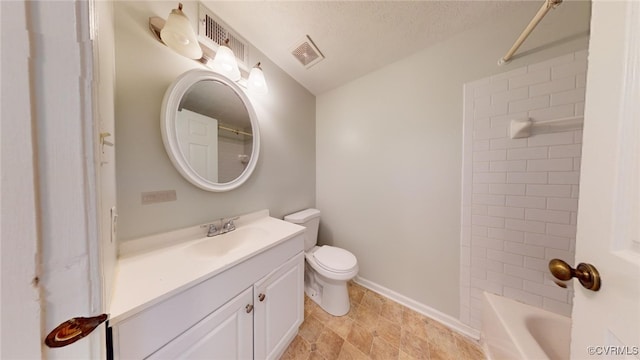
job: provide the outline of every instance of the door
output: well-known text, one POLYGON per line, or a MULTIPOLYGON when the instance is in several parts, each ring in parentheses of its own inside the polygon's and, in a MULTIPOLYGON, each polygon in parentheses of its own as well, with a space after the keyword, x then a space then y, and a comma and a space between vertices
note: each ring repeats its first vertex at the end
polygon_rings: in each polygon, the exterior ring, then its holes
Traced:
POLYGON ((304 254, 301 252, 254 285, 254 302, 255 306, 254 333, 255 359, 276 359, 280 357, 296 334, 304 316, 304 289, 304 254))
POLYGON ((640 13, 640 1, 624 2, 593 1, 584 129, 576 255, 576 262, 591 263, 598 269, 602 279, 602 285, 597 293, 575 285, 571 350, 571 357, 577 359, 599 356, 603 358, 639 358, 640 334, 640 103, 640 13))
POLYGON ((253 288, 249 288, 243 292, 172 341, 147 358, 149 359, 239 359, 253 359, 253 288))
POLYGON ((181 150, 189 165, 202 177, 213 182, 218 182, 218 120, 195 112, 183 109, 178 112, 176 123, 178 142, 181 150))

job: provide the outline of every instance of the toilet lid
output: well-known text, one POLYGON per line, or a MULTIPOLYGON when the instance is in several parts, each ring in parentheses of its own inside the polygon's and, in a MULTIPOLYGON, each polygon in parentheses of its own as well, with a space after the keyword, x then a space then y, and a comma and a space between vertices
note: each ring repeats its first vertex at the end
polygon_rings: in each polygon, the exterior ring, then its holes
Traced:
POLYGON ((347 272, 353 269, 357 264, 357 260, 355 256, 347 250, 335 247, 325 245, 316 250, 313 255, 318 264, 329 271, 338 272, 347 272))

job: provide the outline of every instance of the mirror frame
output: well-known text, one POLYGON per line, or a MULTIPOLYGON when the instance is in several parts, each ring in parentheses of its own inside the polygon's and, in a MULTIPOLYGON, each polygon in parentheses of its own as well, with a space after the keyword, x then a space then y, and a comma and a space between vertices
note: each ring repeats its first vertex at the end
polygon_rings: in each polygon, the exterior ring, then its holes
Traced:
POLYGON ((242 89, 234 82, 222 75, 209 70, 201 69, 195 69, 186 72, 176 78, 168 88, 163 99, 161 111, 161 130, 163 143, 170 160, 183 177, 194 185, 204 190, 216 192, 228 191, 238 187, 248 180, 255 168, 260 153, 260 139, 259 126, 256 113, 248 97, 242 89), (179 147, 176 126, 177 110, 182 98, 191 86, 198 82, 205 80, 216 81, 228 86, 241 100, 248 112, 252 128, 253 139, 251 156, 246 168, 238 177, 228 183, 218 183, 207 179, 195 171, 187 161, 179 147))

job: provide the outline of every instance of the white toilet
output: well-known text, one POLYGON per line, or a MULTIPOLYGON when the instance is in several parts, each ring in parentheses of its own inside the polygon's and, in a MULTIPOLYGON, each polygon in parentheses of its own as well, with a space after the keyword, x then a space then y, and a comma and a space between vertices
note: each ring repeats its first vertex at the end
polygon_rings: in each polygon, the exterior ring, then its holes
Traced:
POLYGON ((349 313, 350 305, 347 287, 347 282, 356 276, 358 272, 358 266, 356 257, 348 251, 337 247, 329 246, 316 246, 320 217, 320 211, 316 209, 308 209, 285 216, 284 220, 290 222, 301 225, 307 228, 305 235, 305 256, 306 260, 305 273, 305 293, 323 309, 334 316, 341 316, 349 313))

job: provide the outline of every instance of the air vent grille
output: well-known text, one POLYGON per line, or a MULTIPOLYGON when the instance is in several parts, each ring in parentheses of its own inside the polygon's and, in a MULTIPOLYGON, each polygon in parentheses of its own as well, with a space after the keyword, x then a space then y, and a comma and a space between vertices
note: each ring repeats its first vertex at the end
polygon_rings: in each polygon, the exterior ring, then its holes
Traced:
POLYGON ((308 68, 316 64, 325 58, 312 41, 309 36, 305 36, 298 44, 294 45, 291 51, 292 55, 304 66, 308 68))
POLYGON ((199 29, 198 33, 201 39, 202 39, 211 44, 212 42, 214 46, 210 46, 215 51, 220 45, 224 44, 225 40, 229 38, 229 48, 231 49, 238 60, 241 67, 247 69, 248 49, 246 42, 239 37, 217 18, 215 16, 209 9, 200 4, 199 13, 199 29))

